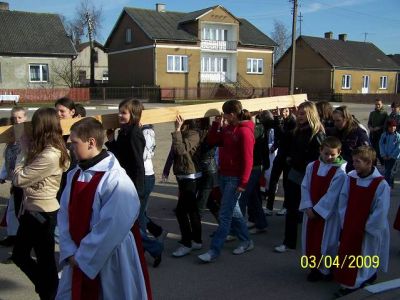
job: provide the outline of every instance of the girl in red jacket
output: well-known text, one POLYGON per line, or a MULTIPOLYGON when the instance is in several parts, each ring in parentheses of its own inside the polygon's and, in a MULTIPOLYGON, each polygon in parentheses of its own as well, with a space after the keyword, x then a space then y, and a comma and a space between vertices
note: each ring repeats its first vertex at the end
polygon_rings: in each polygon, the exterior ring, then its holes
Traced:
POLYGON ((219 146, 220 176, 220 187, 222 194, 221 205, 219 213, 219 225, 213 237, 209 251, 197 257, 204 262, 212 262, 219 256, 225 240, 231 229, 240 241, 239 246, 232 253, 238 255, 251 250, 255 247, 250 239, 247 226, 240 209, 238 202, 241 194, 245 189, 247 183, 252 169, 253 163, 254 133, 254 123, 249 120, 248 112, 243 110, 240 100, 229 100, 223 104, 223 119, 218 118, 213 123, 207 139, 209 144, 219 146), (222 126, 225 122, 226 126, 222 126))

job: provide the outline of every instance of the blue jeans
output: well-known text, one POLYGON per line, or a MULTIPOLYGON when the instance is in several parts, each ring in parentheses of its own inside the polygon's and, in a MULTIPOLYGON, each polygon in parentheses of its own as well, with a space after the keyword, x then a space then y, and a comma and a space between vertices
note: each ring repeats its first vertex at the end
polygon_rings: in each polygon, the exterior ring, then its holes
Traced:
POLYGON ((238 201, 241 194, 236 191, 241 178, 224 176, 220 175, 220 187, 222 194, 221 205, 219 213, 219 225, 212 239, 210 249, 214 257, 219 256, 219 255, 224 244, 226 238, 230 231, 237 236, 240 241, 245 242, 249 242, 250 240, 247 226, 240 209, 238 201))
POLYGON ((259 180, 262 174, 261 168, 259 169, 253 169, 251 173, 250 177, 245 190, 241 195, 239 202, 240 208, 243 215, 246 215, 246 208, 247 208, 250 221, 252 221, 255 223, 255 227, 259 229, 265 229, 267 226, 267 221, 264 213, 262 208, 262 204, 260 195, 259 184, 259 180))
POLYGON ((392 158, 391 158, 387 160, 384 160, 385 172, 384 177, 385 175, 385 179, 391 187, 393 187, 394 181, 394 179, 392 175, 391 174, 393 168, 396 161, 396 159, 392 158))
POLYGON ((152 191, 154 187, 155 183, 155 175, 148 175, 150 176, 145 176, 144 183, 144 194, 143 199, 141 199, 140 211, 139 214, 138 218, 140 227, 143 231, 146 231, 147 223, 149 222, 149 218, 147 217, 146 213, 148 206, 148 201, 150 194, 152 191))
POLYGON ((158 256, 160 256, 163 251, 164 247, 162 243, 155 239, 148 237, 146 231, 144 231, 141 229, 140 228, 140 232, 142 240, 143 247, 145 251, 146 251, 154 258, 158 256))

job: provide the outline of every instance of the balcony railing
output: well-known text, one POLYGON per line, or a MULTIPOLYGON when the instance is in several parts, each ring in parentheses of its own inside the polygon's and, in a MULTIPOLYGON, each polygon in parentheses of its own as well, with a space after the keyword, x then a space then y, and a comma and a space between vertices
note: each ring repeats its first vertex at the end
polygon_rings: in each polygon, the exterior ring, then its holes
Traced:
POLYGON ((226 73, 222 72, 200 72, 200 82, 222 83, 223 83, 227 81, 227 78, 226 73))
POLYGON ((237 42, 235 41, 229 41, 211 40, 202 40, 200 45, 202 50, 207 50, 226 51, 233 51, 237 50, 237 42))

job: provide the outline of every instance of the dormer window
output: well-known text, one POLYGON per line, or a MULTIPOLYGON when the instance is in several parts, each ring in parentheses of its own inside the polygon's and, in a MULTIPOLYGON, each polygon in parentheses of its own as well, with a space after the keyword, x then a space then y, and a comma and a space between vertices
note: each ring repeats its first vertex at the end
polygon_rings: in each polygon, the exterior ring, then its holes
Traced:
POLYGON ((132 41, 132 30, 131 28, 127 28, 125 32, 125 42, 126 44, 130 44, 132 41))

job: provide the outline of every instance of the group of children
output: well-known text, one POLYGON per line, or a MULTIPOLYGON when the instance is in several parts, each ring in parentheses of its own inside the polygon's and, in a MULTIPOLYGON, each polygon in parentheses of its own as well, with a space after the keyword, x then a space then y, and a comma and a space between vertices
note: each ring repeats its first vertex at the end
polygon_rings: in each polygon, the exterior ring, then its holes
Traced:
POLYGON ((354 150, 352 154, 354 170, 346 174, 345 169, 346 162, 340 157, 341 143, 336 137, 327 137, 321 144, 320 158, 307 166, 306 173, 302 183, 300 210, 304 212, 302 231, 302 249, 308 260, 316 262, 307 278, 310 281, 328 280, 334 278, 342 287, 335 295, 342 296, 375 281, 378 268, 386 272, 388 266, 390 234, 389 229, 388 215, 390 204, 390 187, 374 165, 377 155, 371 146, 362 146, 354 150), (370 262, 375 257, 379 257, 379 263, 372 266, 370 262))
MULTIPOLYGON (((92 118, 81 119, 71 127, 68 142, 63 138, 59 119, 73 117, 77 111, 69 99, 63 98, 56 102, 56 109, 42 108, 36 111, 32 118, 32 136, 26 136, 6 146, 6 174, 0 178, 12 180, 14 200, 10 199, 6 217, 10 228, 7 239, 14 244, 12 259, 30 279, 41 299, 151 299, 151 291, 142 246, 155 258, 155 267, 161 262, 162 242, 166 232, 147 217, 146 211, 149 195, 154 185, 154 173, 151 161, 155 146, 154 132, 151 127, 141 128, 140 120, 143 106, 139 101, 130 99, 121 102, 119 109, 120 131, 116 139, 113 132, 107 132, 108 142, 104 141, 105 134, 101 123, 92 118), (61 278, 59 282, 54 255, 54 233, 57 222, 59 235, 61 278), (14 202, 16 198, 24 205, 14 213, 12 208, 21 205, 14 202), (23 189, 23 196, 15 197, 16 188, 23 189), (34 249, 37 259, 32 259, 30 252, 34 249), (16 232, 14 224, 19 220, 20 226, 16 232), (147 231, 151 232, 155 239, 147 237, 147 231), (104 144, 110 151, 103 149, 104 144)), ((322 124, 317 117, 315 105, 306 101, 298 109, 296 125, 291 133, 289 145, 281 155, 288 160, 286 191, 290 191, 288 197, 284 244, 275 248, 276 252, 284 252, 296 245, 296 234, 299 210, 303 213, 302 242, 303 252, 308 261, 322 262, 313 267, 306 279, 313 281, 335 278, 342 286, 337 295, 342 296, 375 281, 377 268, 358 264, 355 269, 350 258, 379 257, 379 269, 386 270, 388 265, 389 235, 388 213, 390 204, 390 188, 375 166, 376 152, 369 146, 362 146, 353 150, 352 159, 354 170, 346 174, 346 163, 341 156, 341 141, 334 137, 325 137, 322 124)), ((213 152, 212 157, 202 157, 214 161, 215 149, 218 149, 218 172, 221 197, 217 217, 218 227, 213 235, 209 250, 197 257, 207 264, 217 259, 228 236, 233 234, 241 241, 232 254, 242 254, 254 248, 244 216, 249 200, 245 197, 252 175, 259 177, 266 166, 257 156, 255 146, 257 135, 250 115, 238 100, 228 100, 223 106, 223 116, 216 118, 210 129, 202 136, 193 124, 177 116, 172 147, 174 170, 179 185, 179 198, 176 213, 182 236, 179 247, 172 255, 178 258, 202 247, 198 191, 205 168, 200 168, 198 150, 206 145, 206 156, 213 152)), ((26 111, 18 108, 11 111, 14 123, 26 121, 26 111)), ((255 214, 263 208, 254 204, 255 214)), ((259 229, 267 227, 264 222, 259 229)))

